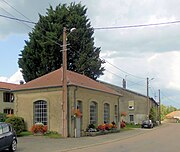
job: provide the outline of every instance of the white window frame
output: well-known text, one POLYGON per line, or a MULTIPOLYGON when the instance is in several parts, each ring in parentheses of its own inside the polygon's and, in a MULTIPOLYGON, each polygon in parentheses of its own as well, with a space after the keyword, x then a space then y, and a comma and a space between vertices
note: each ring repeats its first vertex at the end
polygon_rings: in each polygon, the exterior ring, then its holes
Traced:
POLYGON ((37 100, 39 101, 34 102, 34 124, 37 123, 44 123, 42 124, 47 125, 48 123, 48 109, 47 105, 48 106, 46 101, 42 100, 37 100))
POLYGON ((128 102, 128 109, 130 110, 134 110, 134 100, 132 100, 128 102))
POLYGON ((104 122, 109 123, 110 123, 110 104, 106 103, 104 105, 104 122))
POLYGON ((90 110, 90 124, 97 124, 98 122, 98 115, 97 117, 98 113, 98 106, 97 102, 93 101, 90 103, 90 108, 89 106, 90 110))

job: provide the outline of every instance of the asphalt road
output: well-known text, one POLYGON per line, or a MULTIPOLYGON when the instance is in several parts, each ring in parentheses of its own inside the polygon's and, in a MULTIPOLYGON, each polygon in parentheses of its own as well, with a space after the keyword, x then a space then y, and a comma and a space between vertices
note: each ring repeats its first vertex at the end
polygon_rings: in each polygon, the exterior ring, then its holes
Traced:
POLYGON ((71 138, 61 139, 51 139, 46 137, 40 136, 34 136, 22 137, 18 138, 18 147, 17 152, 70 152, 68 151, 75 152, 85 152, 83 151, 90 152, 127 152, 176 152, 180 150, 180 145, 179 141, 180 133, 180 124, 164 124, 164 125, 150 129, 141 129, 141 128, 130 131, 126 131, 118 133, 111 134, 92 137, 71 138))
POLYGON ((165 126, 156 129, 150 130, 149 131, 149 132, 144 133, 131 138, 126 139, 104 144, 81 149, 73 150, 70 151, 73 152, 85 152, 83 151, 90 152, 136 152, 175 152, 180 151, 180 141, 179 143, 180 137, 180 124, 169 124, 167 125, 163 125, 165 126))

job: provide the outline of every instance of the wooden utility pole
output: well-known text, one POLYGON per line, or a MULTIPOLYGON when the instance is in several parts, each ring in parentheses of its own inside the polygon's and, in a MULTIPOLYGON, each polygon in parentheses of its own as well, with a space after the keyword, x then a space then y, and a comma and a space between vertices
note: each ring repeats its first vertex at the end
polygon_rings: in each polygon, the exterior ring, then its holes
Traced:
POLYGON ((158 90, 159 92, 159 124, 161 124, 161 104, 160 93, 160 89, 158 90))
POLYGON ((147 117, 149 120, 149 107, 150 109, 149 100, 149 78, 147 76, 147 117))
POLYGON ((66 36, 66 27, 64 27, 63 30, 63 96, 62 107, 62 111, 63 127, 63 137, 67 137, 67 51, 66 36))

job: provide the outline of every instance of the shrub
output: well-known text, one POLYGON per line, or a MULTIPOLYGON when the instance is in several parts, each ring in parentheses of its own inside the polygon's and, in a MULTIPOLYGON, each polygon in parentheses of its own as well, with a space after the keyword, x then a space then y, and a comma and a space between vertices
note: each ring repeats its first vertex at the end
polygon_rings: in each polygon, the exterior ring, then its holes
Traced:
POLYGON ((42 123, 37 123, 33 125, 31 129, 31 131, 33 134, 37 134, 38 133, 43 134, 47 132, 47 125, 45 125, 42 123))
POLYGON ((25 123, 23 118, 22 117, 12 116, 8 118, 7 118, 5 122, 8 123, 12 124, 13 127, 16 132, 17 135, 20 135, 21 132, 25 130, 25 123))
POLYGON ((0 113, 0 122, 5 122, 5 121, 7 118, 5 113, 0 113))
POLYGON ((96 132, 97 130, 95 125, 93 124, 89 124, 87 129, 86 130, 86 131, 91 132, 96 132))

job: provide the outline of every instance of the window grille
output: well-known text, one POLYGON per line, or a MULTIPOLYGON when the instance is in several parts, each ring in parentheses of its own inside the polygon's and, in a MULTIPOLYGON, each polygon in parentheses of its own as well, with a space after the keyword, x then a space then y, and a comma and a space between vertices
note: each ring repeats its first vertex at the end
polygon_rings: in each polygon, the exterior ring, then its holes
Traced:
POLYGON ((97 124, 97 103, 95 102, 91 102, 90 107, 90 124, 97 124))
POLYGON ((41 101, 36 101, 34 104, 34 123, 38 123, 39 122, 45 124, 43 125, 47 125, 47 102, 45 101, 39 100, 41 101))

